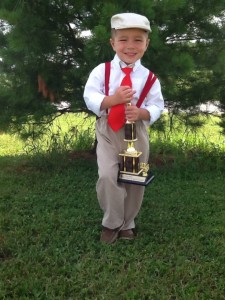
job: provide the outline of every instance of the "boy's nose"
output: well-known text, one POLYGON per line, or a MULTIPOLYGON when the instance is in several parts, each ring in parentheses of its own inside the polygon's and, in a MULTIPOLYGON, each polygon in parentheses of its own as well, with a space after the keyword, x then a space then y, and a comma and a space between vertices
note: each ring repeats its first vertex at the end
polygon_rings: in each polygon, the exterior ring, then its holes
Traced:
POLYGON ((131 42, 128 42, 127 47, 130 48, 134 48, 134 44, 133 41, 129 41, 131 42))

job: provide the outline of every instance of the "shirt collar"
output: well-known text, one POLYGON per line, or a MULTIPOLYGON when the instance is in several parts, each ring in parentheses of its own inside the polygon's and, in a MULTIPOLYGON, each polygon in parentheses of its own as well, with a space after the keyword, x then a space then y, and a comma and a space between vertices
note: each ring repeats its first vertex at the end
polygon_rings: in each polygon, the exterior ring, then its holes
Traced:
MULTIPOLYGON (((114 56, 114 57, 113 61, 116 65, 118 68, 125 67, 129 67, 129 64, 128 66, 122 61, 120 59, 117 54, 114 56)), ((140 65, 141 63, 140 58, 139 60, 134 63, 136 64, 133 64, 133 71, 135 72, 140 65)))

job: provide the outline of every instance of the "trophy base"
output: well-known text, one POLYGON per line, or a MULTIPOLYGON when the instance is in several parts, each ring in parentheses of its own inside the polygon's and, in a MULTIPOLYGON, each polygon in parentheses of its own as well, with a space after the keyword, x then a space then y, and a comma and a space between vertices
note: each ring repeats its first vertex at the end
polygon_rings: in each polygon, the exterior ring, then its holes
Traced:
POLYGON ((133 184, 139 185, 146 186, 152 182, 154 178, 154 177, 153 173, 149 172, 150 173, 146 176, 137 175, 129 173, 130 174, 124 173, 120 173, 119 171, 118 182, 124 183, 133 184))

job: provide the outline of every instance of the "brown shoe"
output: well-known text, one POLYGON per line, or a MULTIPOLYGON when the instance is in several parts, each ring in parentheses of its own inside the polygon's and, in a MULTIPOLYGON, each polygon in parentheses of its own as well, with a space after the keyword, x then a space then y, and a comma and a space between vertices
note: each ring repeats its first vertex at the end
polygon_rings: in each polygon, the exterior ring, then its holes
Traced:
POLYGON ((110 229, 106 227, 103 227, 102 230, 101 234, 100 241, 104 243, 111 244, 115 242, 118 237, 120 230, 124 224, 124 221, 123 224, 119 227, 114 229, 110 229))
POLYGON ((119 233, 117 229, 114 229, 114 230, 104 227, 103 228, 101 234, 100 241, 104 243, 111 244, 115 242, 118 236, 118 232, 119 233))
POLYGON ((132 229, 127 229, 129 230, 121 230, 119 233, 119 239, 128 240, 133 240, 135 237, 134 233, 132 229))

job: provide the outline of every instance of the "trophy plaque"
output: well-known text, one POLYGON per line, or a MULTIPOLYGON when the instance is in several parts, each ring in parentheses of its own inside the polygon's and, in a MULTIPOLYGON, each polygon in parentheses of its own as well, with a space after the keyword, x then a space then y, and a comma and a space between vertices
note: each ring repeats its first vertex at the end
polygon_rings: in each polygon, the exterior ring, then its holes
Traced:
POLYGON ((127 148, 124 152, 119 154, 121 158, 119 166, 118 182, 134 184, 146 186, 154 179, 154 175, 149 171, 149 164, 145 163, 139 162, 139 158, 142 154, 142 152, 136 150, 134 145, 137 140, 136 135, 136 124, 133 122, 128 122, 128 120, 125 124, 125 137, 124 139, 127 143, 127 148))

